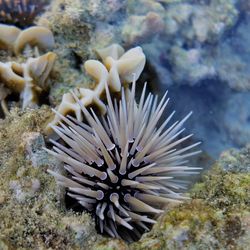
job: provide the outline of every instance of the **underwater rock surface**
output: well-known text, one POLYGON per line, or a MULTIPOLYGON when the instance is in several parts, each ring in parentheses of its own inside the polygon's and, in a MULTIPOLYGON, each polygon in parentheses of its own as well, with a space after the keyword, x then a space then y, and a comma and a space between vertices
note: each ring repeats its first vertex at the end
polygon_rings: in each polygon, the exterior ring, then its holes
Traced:
POLYGON ((151 232, 144 234, 140 241, 129 245, 121 240, 104 238, 96 233, 94 222, 87 213, 76 213, 66 209, 63 202, 63 194, 56 185, 54 180, 46 171, 49 167, 58 168, 58 161, 48 156, 46 152, 41 150, 44 144, 42 132, 50 112, 48 108, 44 107, 34 111, 29 110, 25 112, 14 108, 10 115, 0 123, 0 167, 0 245, 1 249, 99 249, 181 249, 202 249, 206 248, 215 249, 246 249, 250 242, 249 206, 250 196, 250 146, 239 151, 234 149, 224 152, 213 168, 204 175, 202 181, 194 186, 190 192, 191 200, 176 206, 168 207, 166 211, 159 219, 151 232), (34 164, 33 158, 40 161, 38 165, 34 164), (10 137, 15 133, 15 141, 10 137))
MULTIPOLYGON (((35 19, 35 23, 49 28, 55 37, 55 46, 52 50, 57 56, 49 91, 42 102, 51 105, 21 111, 15 103, 16 97, 10 97, 10 113, 0 119, 0 249, 93 249, 97 250, 118 249, 247 249, 250 243, 250 196, 250 147, 245 145, 250 143, 250 72, 249 74, 250 51, 249 47, 250 7, 249 1, 241 0, 158 0, 113 0, 109 1, 91 0, 53 0, 42 16, 35 19), (59 162, 52 158, 42 149, 45 143, 44 130, 52 115, 50 108, 59 104, 63 95, 76 87, 89 87, 90 78, 84 73, 83 64, 89 58, 98 58, 95 50, 106 47, 112 43, 119 43, 127 49, 137 45, 142 46, 147 58, 146 70, 139 82, 148 81, 150 89, 161 96, 162 90, 169 89, 169 94, 175 104, 174 108, 180 117, 193 109, 194 114, 187 125, 187 129, 193 131, 197 138, 203 142, 203 148, 209 159, 220 157, 211 170, 204 174, 202 181, 194 186, 190 192, 191 200, 175 207, 169 207, 149 233, 144 234, 140 241, 129 245, 122 240, 105 238, 96 233, 94 220, 86 213, 76 213, 66 209, 64 202, 64 191, 57 186, 53 178, 46 172, 48 168, 60 168, 59 162)), ((29 49, 17 56, 6 50, 0 50, 0 61, 4 63, 11 61, 23 63, 29 58, 35 56, 33 51, 29 49)))
POLYGON ((169 209, 158 221, 151 232, 145 234, 139 242, 132 244, 131 249, 247 249, 250 242, 250 226, 249 221, 250 211, 249 207, 250 195, 250 182, 249 161, 250 157, 249 150, 249 146, 237 152, 233 150, 225 151, 216 164, 203 177, 202 182, 195 185, 189 194, 194 199, 179 206, 169 209))
POLYGON ((44 140, 41 133, 51 112, 48 107, 43 107, 38 110, 28 110, 25 112, 17 109, 13 109, 10 115, 5 120, 0 122, 0 138, 1 142, 0 151, 0 229, 0 249, 78 249, 81 247, 86 248, 90 242, 94 242, 98 237, 95 232, 94 224, 87 214, 78 214, 68 211, 66 214, 62 204, 58 202, 60 198, 54 179, 45 171, 50 166, 56 167, 59 163, 50 157, 42 148, 44 145, 44 140), (15 134, 15 140, 12 139, 15 134))

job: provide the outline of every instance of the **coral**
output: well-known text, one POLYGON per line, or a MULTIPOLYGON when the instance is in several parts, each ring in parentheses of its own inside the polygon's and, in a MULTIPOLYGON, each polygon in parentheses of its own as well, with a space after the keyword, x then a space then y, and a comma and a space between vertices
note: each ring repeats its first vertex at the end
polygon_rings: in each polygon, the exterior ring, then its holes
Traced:
MULTIPOLYGON (((217 76, 217 61, 221 58, 214 58, 213 50, 223 41, 223 35, 236 24, 239 13, 237 9, 237 1, 214 0, 208 1, 158 1, 146 0, 132 1, 128 2, 127 14, 122 23, 120 34, 125 45, 133 46, 139 42, 149 59, 150 64, 162 75, 168 75, 168 81, 166 82, 165 77, 159 77, 161 83, 166 85, 177 84, 188 84, 192 85, 197 84, 202 80, 217 76), (200 55, 198 61, 194 62, 190 62, 185 54, 189 54, 190 50, 198 50, 200 55), (184 74, 181 73, 184 68, 184 74)), ((231 85, 235 81, 230 81, 231 85)))
POLYGON ((215 60, 216 69, 217 73, 222 80, 228 83, 231 89, 239 91, 246 91, 250 89, 250 75, 248 69, 249 59, 248 55, 250 51, 247 45, 250 41, 250 37, 246 31, 250 28, 250 18, 248 14, 244 19, 233 31, 233 35, 226 37, 224 41, 217 46, 213 51, 213 56, 207 54, 206 56, 210 61, 215 60))
MULTIPOLYGON (((114 44, 106 48, 97 51, 105 65, 96 60, 89 60, 85 62, 84 67, 87 73, 96 80, 95 87, 92 89, 82 87, 74 90, 79 99, 80 99, 84 106, 89 107, 87 106, 93 107, 98 110, 101 114, 105 114, 106 108, 102 100, 105 95, 105 84, 107 84, 112 92, 120 92, 121 87, 132 82, 134 77, 135 81, 138 79, 145 65, 145 55, 140 47, 133 48, 124 53, 124 50, 120 45, 114 44)), ((74 114, 78 121, 82 121, 82 114, 79 106, 70 93, 63 94, 62 100, 58 108, 58 113, 65 116, 68 114, 74 114)), ((62 119, 56 114, 55 117, 51 123, 52 126, 56 124, 62 119)), ((48 133, 50 133, 50 129, 48 127, 48 133)))
MULTIPOLYGON (((48 88, 47 82, 55 61, 56 56, 52 51, 46 54, 35 58, 29 58, 26 62, 21 64, 14 62, 0 63, 0 77, 1 83, 11 91, 15 93, 19 93, 22 101, 22 108, 30 107, 34 107, 38 105, 39 101, 39 96, 42 92, 47 90, 48 88)), ((3 96, 6 97, 6 95, 3 96)), ((1 99, 4 100, 4 98, 1 99)))
MULTIPOLYGON (((195 131, 196 136, 204 141, 202 147, 211 155, 216 157, 224 148, 244 146, 249 140, 249 34, 249 2, 244 0, 127 0, 92 1, 80 0, 53 0, 51 5, 41 18, 35 20, 36 24, 46 27, 53 32, 55 39, 54 52, 59 55, 54 68, 57 73, 56 83, 50 86, 49 100, 51 105, 55 106, 60 104, 62 96, 72 88, 89 87, 92 91, 96 85, 89 77, 83 74, 82 67, 83 62, 95 56, 95 51, 116 42, 127 48, 137 46, 139 42, 148 59, 145 73, 141 76, 148 81, 152 91, 161 94, 166 88, 170 88, 170 98, 177 101, 173 108, 180 117, 190 110, 194 110, 195 116, 186 123, 188 130, 195 131), (149 21, 154 21, 151 27, 149 21)), ((216 165, 191 192, 192 200, 175 207, 168 207, 166 212, 160 217, 150 233, 144 235, 139 242, 128 245, 122 240, 108 239, 96 234, 94 223, 86 213, 75 213, 64 202, 65 189, 55 186, 55 181, 46 173, 47 167, 56 171, 62 167, 41 148, 44 144, 42 129, 53 115, 48 107, 41 107, 35 110, 26 109, 22 111, 13 107, 17 96, 9 92, 14 91, 0 83, 0 95, 1 105, 5 114, 5 120, 0 120, 0 249, 106 249, 240 249, 248 249, 250 244, 249 203, 249 148, 240 150, 234 149, 223 152, 216 165)), ((6 42, 0 44, 0 62, 13 62, 17 65, 25 64, 28 58, 37 57, 36 49, 31 51, 29 43, 15 56, 13 45, 6 49, 6 42)), ((9 45, 13 44, 17 36, 25 22, 21 23, 16 24, 19 28, 12 27, 11 31, 6 38, 9 45)), ((48 85, 43 85, 47 92, 48 85)), ((19 71, 15 68, 17 75, 19 71)))
POLYGON ((35 46, 39 48, 41 50, 48 50, 53 48, 54 46, 54 38, 52 32, 48 29, 44 27, 38 26, 31 27, 24 30, 21 30, 14 26, 2 24, 0 24, 0 49, 10 49, 14 51, 17 56, 27 45, 31 46, 35 46))
POLYGON ((39 2, 35 0, 1 0, 0 3, 0 22, 3 23, 8 24, 12 24, 16 25, 20 27, 26 27, 32 25, 36 16, 42 12, 45 5, 47 1, 43 0, 39 0, 39 2))
POLYGON ((144 41, 145 39, 150 41, 154 36, 156 32, 159 36, 164 30, 164 22, 160 16, 156 13, 152 12, 148 12, 145 16, 130 16, 127 22, 124 26, 123 28, 122 35, 128 44, 136 44, 144 41))
POLYGON ((170 51, 169 57, 172 63, 173 71, 173 80, 176 82, 180 82, 184 79, 188 79, 190 85, 195 85, 199 81, 200 81, 205 78, 209 79, 214 77, 216 73, 216 71, 215 67, 204 62, 203 61, 203 57, 201 54, 201 50, 199 49, 184 49, 177 46, 173 46, 170 51))
MULTIPOLYGON (((199 0, 162 1, 142 0, 136 0, 123 1, 119 0, 103 1, 67 0, 55 0, 50 7, 39 20, 38 24, 47 26, 55 34, 55 52, 60 56, 55 66, 56 71, 60 73, 55 84, 51 88, 49 95, 50 104, 55 107, 60 104, 63 94, 68 93, 70 89, 84 87, 89 88, 92 81, 82 73, 82 66, 85 61, 96 56, 94 52, 113 43, 117 43, 126 48, 140 45, 147 57, 147 71, 141 76, 149 83, 152 90, 159 95, 171 86, 171 93, 180 92, 178 106, 173 108, 182 112, 183 107, 200 114, 193 119, 189 126, 193 128, 198 139, 208 142, 202 145, 214 158, 227 147, 243 147, 249 138, 247 131, 247 109, 243 115, 244 123, 238 123, 229 119, 232 107, 236 114, 244 113, 238 109, 239 105, 232 106, 231 100, 236 92, 229 93, 230 89, 241 91, 247 91, 249 87, 248 57, 249 53, 248 31, 249 15, 247 10, 248 2, 240 0, 199 0), (188 98, 184 91, 191 92, 192 98, 188 98), (217 109, 212 104, 213 98, 217 103, 217 109), (209 87, 207 98, 202 97, 209 87), (226 98, 219 93, 227 93, 226 98), (207 102, 211 102, 210 107, 206 106, 207 102), (238 137, 236 131, 241 131, 238 137), (212 135, 215 140, 209 140, 212 135), (226 110, 224 116, 222 109, 226 110), (156 83, 151 85, 150 81, 156 83), (157 28, 155 24, 160 24, 157 28)), ((243 97, 242 102, 247 105, 247 93, 243 97)), ((240 94, 236 100, 240 104, 240 94)))
POLYGON ((135 79, 136 81, 139 77, 145 65, 145 55, 140 47, 136 47, 131 49, 124 53, 124 49, 120 46, 116 44, 112 44, 112 45, 104 49, 97 50, 98 55, 100 56, 109 73, 107 81, 109 87, 112 91, 117 92, 121 92, 121 86, 131 83, 135 79))
POLYGON ((6 114, 8 113, 8 108, 5 98, 6 100, 6 98, 11 92, 10 90, 6 88, 1 84, 0 87, 0 103, 3 113, 6 114))

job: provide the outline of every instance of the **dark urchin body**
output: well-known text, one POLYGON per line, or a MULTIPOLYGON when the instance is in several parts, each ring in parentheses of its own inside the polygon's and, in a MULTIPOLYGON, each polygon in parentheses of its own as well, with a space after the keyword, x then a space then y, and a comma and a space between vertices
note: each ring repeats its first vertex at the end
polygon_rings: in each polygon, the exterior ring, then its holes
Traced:
POLYGON ((150 228, 158 214, 163 212, 164 206, 170 202, 179 202, 183 197, 181 192, 186 186, 184 181, 178 177, 195 173, 196 168, 186 166, 187 158, 200 152, 198 151, 188 152, 200 143, 196 143, 182 148, 178 148, 179 144, 191 137, 191 135, 178 139, 179 135, 185 130, 181 127, 190 115, 166 128, 174 113, 174 112, 157 128, 159 120, 167 105, 166 93, 158 105, 157 98, 150 94, 145 98, 145 85, 138 106, 135 101, 135 83, 133 83, 132 90, 122 94, 121 100, 112 102, 109 91, 106 85, 107 103, 107 114, 99 119, 93 110, 89 111, 78 102, 86 119, 85 123, 80 122, 69 116, 65 117, 57 113, 61 118, 63 122, 56 126, 52 126, 55 132, 63 139, 67 146, 62 145, 55 141, 51 140, 54 145, 52 150, 46 150, 65 163, 67 176, 63 176, 55 172, 48 170, 57 180, 59 184, 65 186, 67 190, 67 195, 76 200, 83 208, 92 212, 95 217, 98 230, 113 237, 122 238, 130 241, 139 239, 142 233, 150 228))
POLYGON ((12 24, 17 26, 21 28, 24 28, 33 25, 33 22, 36 17, 44 8, 46 1, 44 0, 0 0, 0 22, 6 24, 12 24))

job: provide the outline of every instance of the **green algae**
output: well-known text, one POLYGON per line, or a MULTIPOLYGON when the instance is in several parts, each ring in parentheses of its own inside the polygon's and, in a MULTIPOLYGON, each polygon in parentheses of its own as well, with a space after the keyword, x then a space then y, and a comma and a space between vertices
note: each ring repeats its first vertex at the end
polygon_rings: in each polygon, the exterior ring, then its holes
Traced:
MULTIPOLYGON (((249 227, 250 210, 249 203, 250 173, 245 174, 228 172, 224 171, 221 167, 222 161, 218 161, 213 168, 204 175, 202 182, 195 185, 189 193, 193 199, 185 202, 183 204, 170 208, 158 219, 156 224, 150 232, 143 235, 142 239, 135 243, 128 245, 128 249, 135 250, 191 249, 246 249, 250 242, 249 227)), ((98 244, 98 250, 109 249, 110 240, 98 244)), ((249 154, 244 157, 249 157, 249 154)))
POLYGON ((50 109, 44 106, 41 109, 35 110, 22 111, 14 108, 6 119, 0 122, 0 183, 0 249, 78 249, 93 244, 97 237, 95 231, 93 222, 89 215, 84 213, 78 214, 66 210, 62 202, 59 202, 60 198, 60 191, 55 183, 54 179, 45 171, 57 163, 49 157, 44 150, 44 158, 48 159, 38 167, 32 166, 31 161, 27 158, 23 135, 27 133, 37 132, 41 132, 45 126, 51 113, 50 109))
MULTIPOLYGON (((249 203, 250 201, 250 173, 240 173, 225 171, 222 167, 225 162, 225 153, 223 157, 203 177, 202 182, 195 185, 190 192, 192 200, 186 202, 179 206, 172 208, 159 218, 152 231, 144 235, 140 241, 131 245, 131 249, 187 249, 246 249, 250 243, 249 227, 250 209, 249 203)), ((247 149, 244 149, 235 157, 242 160, 244 157, 244 163, 250 159, 250 154, 246 154, 247 149)), ((226 158, 229 165, 229 159, 236 159, 231 157, 226 158)))
POLYGON ((118 239, 109 240, 111 239, 105 239, 95 245, 94 246, 94 247, 90 249, 94 250, 129 250, 129 248, 127 244, 123 241, 118 239))
POLYGON ((250 202, 250 173, 237 173, 227 172, 223 171, 221 167, 217 163, 213 168, 203 179, 203 182, 195 185, 192 191, 192 197, 205 200, 208 204, 216 208, 222 209, 226 211, 246 209, 249 208, 250 202))
MULTIPOLYGON (((140 241, 129 245, 121 240, 105 238, 97 235, 93 223, 88 213, 78 214, 65 209, 59 188, 57 187, 53 178, 46 173, 47 168, 54 165, 49 161, 39 168, 35 168, 25 156, 25 147, 22 143, 24 133, 33 131, 41 132, 51 114, 49 107, 43 107, 39 110, 27 111, 13 110, 5 120, 0 122, 0 223, 0 249, 93 249, 98 250, 135 249, 246 249, 250 243, 249 230, 250 226, 249 195, 250 180, 249 171, 250 154, 249 149, 244 149, 240 152, 233 150, 224 153, 215 166, 203 178, 202 182, 195 185, 190 192, 192 199, 179 206, 169 208, 158 220, 152 231, 144 235, 140 241), (33 180, 39 180, 40 186, 38 190, 31 191, 33 180), (17 184, 21 195, 17 196, 12 183, 17 184)), ((92 25, 85 20, 83 1, 57 0, 52 10, 45 13, 46 25, 55 33, 56 43, 55 52, 59 55, 55 68, 57 79, 57 83, 53 85, 50 94, 51 103, 55 105, 59 103, 63 94, 73 87, 85 86, 86 81, 81 64, 94 52, 89 50, 95 36, 92 25)), ((220 0, 221 6, 228 5, 224 12, 232 14, 221 17, 221 12, 211 12, 210 15, 218 15, 218 20, 225 18, 225 23, 230 26, 237 14, 232 7, 231 1, 220 0)), ((106 40, 93 45, 97 47, 102 43, 107 46, 106 40)), ((167 3, 180 2, 182 1, 161 1, 167 3)), ((6 54, 2 55, 6 60, 6 54)))
POLYGON ((76 213, 65 208, 63 193, 56 184, 53 178, 47 174, 46 170, 50 168, 54 169, 59 167, 57 161, 50 159, 48 155, 44 153, 44 160, 39 167, 32 166, 32 162, 27 158, 27 150, 25 142, 27 133, 37 132, 41 134, 51 113, 48 107, 44 106, 37 110, 22 111, 18 109, 13 109, 8 117, 0 122, 0 176, 0 248, 5 249, 82 249, 111 250, 122 249, 127 250, 152 249, 245 249, 250 243, 249 227, 250 229, 250 214, 249 204, 250 172, 241 170, 243 165, 247 169, 250 156, 248 148, 239 151, 231 150, 223 153, 219 161, 202 177, 202 181, 194 185, 190 192, 192 199, 173 207, 169 206, 164 214, 160 216, 151 231, 143 235, 140 241, 128 244, 121 240, 107 238, 97 235, 93 221, 87 213, 76 213), (234 166, 232 171, 228 170, 227 166, 234 166))

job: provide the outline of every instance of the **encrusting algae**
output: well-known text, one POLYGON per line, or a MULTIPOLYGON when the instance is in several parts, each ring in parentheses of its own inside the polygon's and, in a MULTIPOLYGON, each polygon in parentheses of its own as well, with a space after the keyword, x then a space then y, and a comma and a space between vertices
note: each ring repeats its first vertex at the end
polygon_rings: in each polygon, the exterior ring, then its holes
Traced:
POLYGON ((195 185, 191 192, 192 201, 187 201, 180 205, 166 208, 167 210, 157 221, 151 232, 144 234, 140 241, 129 245, 122 240, 114 239, 108 239, 96 234, 93 220, 84 212, 80 214, 66 209, 64 203, 64 197, 59 191, 53 178, 46 173, 47 168, 57 169, 57 162, 50 158, 47 153, 43 150, 43 164, 39 167, 34 167, 26 157, 26 148, 23 135, 32 132, 38 133, 42 131, 51 112, 47 106, 40 109, 27 112, 14 109, 6 119, 0 123, 0 176, 0 248, 7 249, 65 249, 76 250, 83 249, 92 250, 123 249, 127 250, 192 249, 207 249, 212 247, 216 249, 247 249, 250 243, 249 202, 250 173, 224 170, 228 166, 242 166, 242 162, 246 163, 250 160, 249 147, 239 151, 229 151, 223 154, 214 168, 205 175, 203 181, 195 185), (40 180, 40 189, 35 184, 36 180, 40 180), (23 194, 21 199, 17 199, 20 192, 23 194), (231 180, 229 185, 227 180, 231 180))
POLYGON ((88 244, 97 240, 93 223, 87 214, 78 214, 68 211, 66 212, 64 206, 57 202, 58 194, 58 189, 53 178, 46 173, 47 166, 58 165, 41 147, 45 145, 39 141, 32 139, 32 148, 29 150, 29 146, 32 134, 40 134, 39 138, 43 138, 41 133, 51 112, 49 107, 43 107, 36 110, 22 111, 18 109, 12 109, 10 113, 5 119, 0 122, 0 176, 0 249, 69 249, 89 249, 88 244), (32 154, 36 154, 37 150, 41 152, 39 166, 34 166, 31 160, 32 154), (13 141, 13 135, 15 135, 15 139, 13 141))

